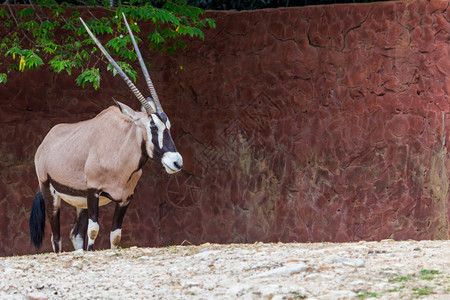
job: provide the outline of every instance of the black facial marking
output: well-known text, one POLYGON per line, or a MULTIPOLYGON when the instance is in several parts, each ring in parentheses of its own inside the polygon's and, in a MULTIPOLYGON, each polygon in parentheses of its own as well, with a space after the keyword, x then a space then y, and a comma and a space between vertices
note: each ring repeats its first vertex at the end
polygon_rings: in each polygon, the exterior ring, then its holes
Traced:
POLYGON ((163 112, 159 114, 158 115, 161 121, 162 121, 165 125, 168 119, 167 115, 163 112))
MULTIPOLYGON (((167 126, 163 133, 163 138, 162 149, 159 145, 158 132, 158 128, 152 119, 150 122, 150 128, 152 136, 152 142, 154 146, 154 150, 152 159, 157 162, 160 163, 164 153, 169 152, 177 152, 176 148, 171 136, 170 131, 167 126)), ((159 118, 161 122, 166 125, 168 118, 166 114, 164 112, 160 113, 156 113, 152 116, 159 118)))
POLYGON ((153 120, 154 119, 150 120, 150 127, 152 135, 152 138, 155 134, 157 137, 158 132, 158 128, 153 120))
MULTIPOLYGON (((150 122, 150 126, 152 137, 152 142, 154 146, 154 150, 152 159, 157 162, 161 162, 162 157, 163 153, 161 148, 159 147, 158 132, 158 128, 153 120, 153 118, 150 122)), ((160 114, 155 114, 157 117, 161 119, 160 116, 160 114)), ((164 146, 164 139, 163 141, 163 148, 164 146)))

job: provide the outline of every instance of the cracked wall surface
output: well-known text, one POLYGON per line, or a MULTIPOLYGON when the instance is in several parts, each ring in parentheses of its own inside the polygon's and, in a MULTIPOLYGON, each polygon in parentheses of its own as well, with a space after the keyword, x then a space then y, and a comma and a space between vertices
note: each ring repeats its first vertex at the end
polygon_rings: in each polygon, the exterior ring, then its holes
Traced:
MULTIPOLYGON (((289 8, 242 12, 208 12, 217 21, 217 28, 206 32, 205 41, 188 40, 187 51, 173 56, 145 52, 144 56, 151 62, 151 75, 165 110, 171 119, 173 137, 184 159, 184 171, 174 176, 166 175, 162 167, 153 162, 148 163, 124 221, 121 246, 159 246, 182 243, 280 241, 347 241, 393 239, 449 239, 448 152, 450 122, 449 107, 450 71, 450 11, 447 1, 421 1, 410 1, 289 8)), ((112 104, 111 96, 136 108, 137 103, 120 79, 105 76, 98 91, 76 88, 74 78, 42 70, 9 75, 7 86, 0 86, 1 161, 0 200, 0 255, 33 253, 28 236, 28 217, 37 185, 33 162, 34 152, 49 129, 57 123, 85 120, 112 104)), ((100 231, 96 248, 109 248, 109 231, 114 205, 100 207, 100 231)), ((63 249, 72 250, 68 237, 75 210, 63 203, 62 214, 63 249)), ((49 226, 42 251, 51 251, 49 226)), ((138 85, 142 92, 146 90, 142 80, 138 85)))

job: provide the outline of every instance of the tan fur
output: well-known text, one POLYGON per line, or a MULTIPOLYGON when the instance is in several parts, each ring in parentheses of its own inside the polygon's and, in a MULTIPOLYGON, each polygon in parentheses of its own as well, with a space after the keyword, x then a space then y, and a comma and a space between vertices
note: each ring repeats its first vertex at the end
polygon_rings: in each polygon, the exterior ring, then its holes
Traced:
MULTIPOLYGON (((77 190, 94 189, 108 193, 116 200, 125 201, 132 194, 143 171, 134 172, 138 166, 141 155, 141 144, 143 140, 147 140, 145 129, 139 121, 133 121, 122 113, 117 106, 111 106, 92 119, 73 124, 59 124, 51 129, 36 152, 35 159, 36 170, 40 184, 46 182, 49 176, 59 183, 77 190)), ((148 120, 149 116, 142 112, 135 112, 136 116, 143 120, 148 120)))

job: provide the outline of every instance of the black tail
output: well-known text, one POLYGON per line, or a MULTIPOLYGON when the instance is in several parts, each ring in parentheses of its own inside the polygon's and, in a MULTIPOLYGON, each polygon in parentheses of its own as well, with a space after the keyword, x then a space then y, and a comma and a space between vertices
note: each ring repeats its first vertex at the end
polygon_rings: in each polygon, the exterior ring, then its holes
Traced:
POLYGON ((41 247, 43 240, 45 232, 45 202, 42 194, 40 190, 39 190, 36 195, 33 202, 30 217, 29 223, 30 237, 32 242, 37 250, 41 247))

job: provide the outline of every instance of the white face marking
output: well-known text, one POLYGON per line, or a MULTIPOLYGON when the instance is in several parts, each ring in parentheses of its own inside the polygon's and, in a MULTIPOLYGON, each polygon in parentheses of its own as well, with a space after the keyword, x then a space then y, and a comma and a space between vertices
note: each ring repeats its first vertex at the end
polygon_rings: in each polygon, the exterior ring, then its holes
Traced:
POLYGON ((166 172, 170 174, 175 173, 181 170, 179 167, 175 166, 175 162, 176 164, 177 162, 178 166, 182 166, 183 164, 182 156, 177 152, 165 152, 163 156, 161 161, 166 170, 166 172))
POLYGON ((159 148, 162 148, 163 146, 163 137, 164 131, 166 128, 165 124, 154 114, 151 114, 152 118, 158 130, 158 138, 159 148))
POLYGON ((99 230, 99 225, 98 223, 93 221, 90 219, 89 218, 88 225, 88 243, 89 245, 93 245, 96 238, 98 234, 99 230))
POLYGON ((167 119, 166 126, 169 131, 171 127, 171 124, 169 120, 170 119, 167 119))
POLYGON ((121 230, 120 228, 115 230, 110 233, 110 237, 111 249, 117 249, 117 247, 121 239, 121 230))

